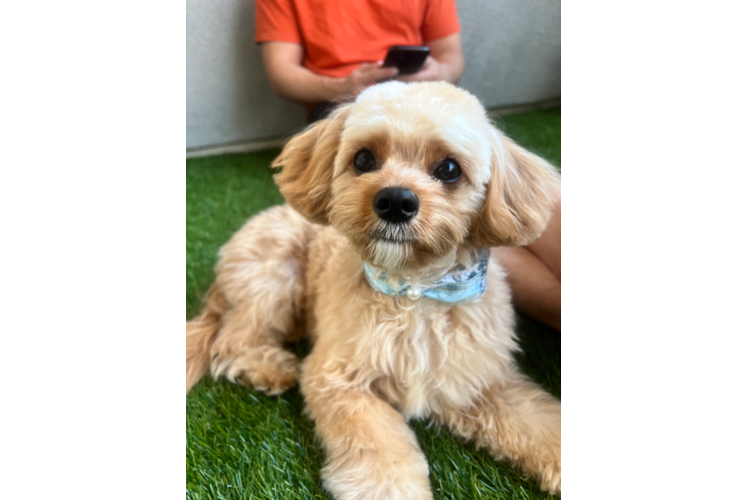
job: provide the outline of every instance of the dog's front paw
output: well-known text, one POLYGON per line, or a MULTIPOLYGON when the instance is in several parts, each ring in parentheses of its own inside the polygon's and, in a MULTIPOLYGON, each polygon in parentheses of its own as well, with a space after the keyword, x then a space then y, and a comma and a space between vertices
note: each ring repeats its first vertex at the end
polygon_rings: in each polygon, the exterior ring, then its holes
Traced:
POLYGON ((322 471, 325 488, 332 493, 333 498, 337 500, 433 500, 428 477, 428 467, 425 457, 419 452, 404 460, 387 461, 378 453, 370 451, 359 451, 355 457, 346 455, 330 462, 322 471))
POLYGON ((222 361, 216 358, 213 362, 213 375, 217 377, 224 374, 227 379, 233 382, 252 387, 256 390, 271 396, 277 395, 296 385, 299 375, 299 359, 292 353, 280 347, 270 346, 263 346, 249 349, 230 361, 222 361))
POLYGON ((534 462, 530 471, 536 476, 540 483, 541 489, 555 495, 560 495, 561 491, 561 451, 560 438, 555 439, 550 439, 542 446, 536 447, 532 462, 534 462))
POLYGON ((560 460, 548 465, 545 469, 541 471, 541 489, 559 497, 561 493, 561 471, 560 460))

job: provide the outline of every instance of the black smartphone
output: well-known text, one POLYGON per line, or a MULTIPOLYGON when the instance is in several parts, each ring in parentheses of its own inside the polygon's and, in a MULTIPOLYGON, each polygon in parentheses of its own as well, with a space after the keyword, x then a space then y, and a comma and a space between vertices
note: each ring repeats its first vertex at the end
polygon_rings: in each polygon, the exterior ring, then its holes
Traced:
POLYGON ((382 67, 397 67, 399 71, 399 75, 405 75, 417 73, 420 69, 430 52, 429 48, 425 46, 391 46, 385 59, 382 67))

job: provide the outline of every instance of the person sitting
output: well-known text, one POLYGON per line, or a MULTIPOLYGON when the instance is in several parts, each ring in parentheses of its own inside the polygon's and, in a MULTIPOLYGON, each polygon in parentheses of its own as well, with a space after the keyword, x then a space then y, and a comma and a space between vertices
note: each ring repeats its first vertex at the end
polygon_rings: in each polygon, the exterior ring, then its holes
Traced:
POLYGON ((307 105, 309 122, 320 118, 330 107, 330 102, 356 96, 366 88, 383 79, 396 78, 402 81, 445 81, 456 84, 462 75, 464 67, 459 24, 454 0, 337 0, 321 2, 306 0, 256 0, 256 42, 261 45, 262 60, 271 90, 280 97, 307 105), (398 76, 397 68, 382 68, 382 62, 390 47, 396 45, 427 45, 431 53, 416 74, 398 76))

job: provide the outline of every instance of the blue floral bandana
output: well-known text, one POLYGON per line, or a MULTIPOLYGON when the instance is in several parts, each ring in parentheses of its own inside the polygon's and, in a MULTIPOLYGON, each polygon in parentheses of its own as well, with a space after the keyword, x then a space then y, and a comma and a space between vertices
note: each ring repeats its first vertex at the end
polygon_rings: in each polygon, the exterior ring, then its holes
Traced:
POLYGON ((483 296, 486 288, 486 276, 490 250, 482 249, 476 254, 472 266, 468 268, 458 265, 450 270, 438 280, 428 287, 414 286, 401 279, 396 283, 391 281, 387 273, 380 271, 366 263, 364 264, 366 279, 374 289, 388 296, 397 297, 406 295, 414 301, 423 296, 451 305, 460 304, 477 300, 483 296))

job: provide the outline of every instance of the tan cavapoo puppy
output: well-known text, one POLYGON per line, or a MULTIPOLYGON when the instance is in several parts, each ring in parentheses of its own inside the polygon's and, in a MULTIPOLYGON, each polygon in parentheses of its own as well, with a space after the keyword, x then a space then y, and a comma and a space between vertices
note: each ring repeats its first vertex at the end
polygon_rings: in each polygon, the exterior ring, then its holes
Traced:
POLYGON ((560 181, 556 168, 520 147, 494 128, 476 97, 447 83, 414 83, 388 82, 369 89, 290 140, 272 166, 283 168, 274 178, 289 205, 274 207, 250 219, 221 250, 215 279, 202 314, 187 324, 187 392, 207 371, 273 396, 299 383, 308 410, 326 452, 323 483, 336 499, 432 499, 426 459, 407 420, 430 418, 539 480, 542 488, 556 494, 561 490, 561 403, 519 372, 511 355, 518 349, 514 332, 514 315, 504 271, 489 247, 524 245, 536 239, 547 225, 560 181), (282 344, 309 336, 314 347, 303 363, 282 344))

